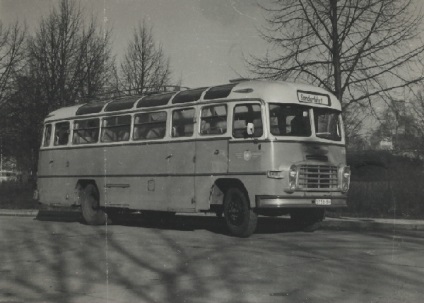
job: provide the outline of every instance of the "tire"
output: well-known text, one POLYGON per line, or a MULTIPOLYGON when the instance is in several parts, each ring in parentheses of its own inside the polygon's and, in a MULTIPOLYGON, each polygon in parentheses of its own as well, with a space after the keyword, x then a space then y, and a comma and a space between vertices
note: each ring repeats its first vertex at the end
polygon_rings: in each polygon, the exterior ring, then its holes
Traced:
POLYGON ((84 221, 89 225, 102 225, 106 224, 107 220, 107 216, 105 212, 100 208, 99 195, 96 187, 92 184, 89 184, 81 191, 80 198, 82 214, 84 221))
POLYGON ((257 223, 257 215, 250 207, 249 201, 246 195, 243 191, 238 188, 229 188, 225 194, 224 203, 224 213, 226 224, 231 234, 238 237, 248 237, 253 234, 256 229, 257 223))
POLYGON ((296 228, 308 232, 312 232, 320 228, 322 222, 325 216, 325 209, 297 209, 290 212, 291 220, 294 224, 296 228))

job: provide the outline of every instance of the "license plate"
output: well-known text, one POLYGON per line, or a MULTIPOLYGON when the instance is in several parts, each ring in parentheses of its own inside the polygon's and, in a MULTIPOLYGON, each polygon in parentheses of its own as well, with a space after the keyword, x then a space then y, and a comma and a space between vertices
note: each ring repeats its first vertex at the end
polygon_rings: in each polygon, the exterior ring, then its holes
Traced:
POLYGON ((331 199, 316 199, 315 202, 316 205, 331 205, 331 199))

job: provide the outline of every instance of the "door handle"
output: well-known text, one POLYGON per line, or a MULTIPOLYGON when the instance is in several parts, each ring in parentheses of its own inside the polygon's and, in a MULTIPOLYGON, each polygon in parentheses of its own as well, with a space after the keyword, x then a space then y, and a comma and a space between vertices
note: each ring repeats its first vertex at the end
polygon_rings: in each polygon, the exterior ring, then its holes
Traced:
POLYGON ((220 152, 218 149, 214 151, 214 155, 218 155, 220 152))
POLYGON ((166 159, 167 160, 168 160, 173 157, 173 154, 171 154, 167 156, 166 159))

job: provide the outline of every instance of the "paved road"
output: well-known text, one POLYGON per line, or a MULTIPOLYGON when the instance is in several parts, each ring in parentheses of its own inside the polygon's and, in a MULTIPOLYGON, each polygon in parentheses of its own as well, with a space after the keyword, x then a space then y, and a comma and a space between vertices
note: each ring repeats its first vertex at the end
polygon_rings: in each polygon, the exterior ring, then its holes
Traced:
POLYGON ((247 239, 228 237, 218 218, 204 217, 179 216, 169 224, 157 224, 136 219, 117 225, 96 227, 80 224, 77 217, 64 219, 19 217, 0 217, 0 302, 214 302, 421 302, 423 297, 424 257, 424 239, 422 231, 404 231, 395 233, 323 230, 312 233, 294 231, 287 220, 261 218, 258 232, 247 239))

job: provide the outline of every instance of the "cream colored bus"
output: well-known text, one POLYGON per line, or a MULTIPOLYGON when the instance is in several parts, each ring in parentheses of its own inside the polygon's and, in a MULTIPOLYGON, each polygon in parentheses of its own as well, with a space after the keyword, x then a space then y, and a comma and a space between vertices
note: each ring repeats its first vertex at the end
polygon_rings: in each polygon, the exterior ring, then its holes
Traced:
POLYGON ((222 215, 231 234, 242 237, 250 236, 256 229, 258 215, 275 216, 289 214, 293 221, 301 227, 308 228, 323 220, 325 209, 345 207, 351 172, 346 164, 346 151, 340 102, 330 93, 320 88, 302 84, 254 80, 232 83, 224 85, 142 96, 130 96, 103 102, 95 102, 55 110, 45 119, 43 140, 40 148, 37 197, 42 204, 81 207, 84 220, 89 224, 105 224, 108 216, 112 219, 118 210, 130 210, 163 214, 210 212, 222 215))

